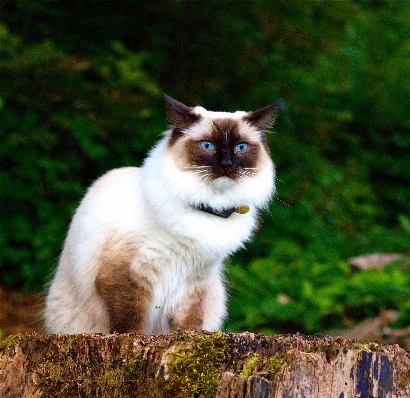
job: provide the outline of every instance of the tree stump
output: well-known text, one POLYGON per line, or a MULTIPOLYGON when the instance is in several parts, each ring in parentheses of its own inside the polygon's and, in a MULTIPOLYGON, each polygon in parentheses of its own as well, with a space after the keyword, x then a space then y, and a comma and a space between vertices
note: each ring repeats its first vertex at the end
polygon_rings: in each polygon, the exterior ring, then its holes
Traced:
POLYGON ((396 345, 383 345, 363 343, 338 337, 322 336, 287 335, 267 336, 250 333, 232 334, 181 331, 167 336, 149 336, 133 334, 100 335, 96 334, 68 335, 41 335, 31 334, 11 336, 0 343, 0 396, 5 398, 38 397, 127 397, 268 398, 286 397, 327 398, 377 397, 410 398, 410 354, 396 345))

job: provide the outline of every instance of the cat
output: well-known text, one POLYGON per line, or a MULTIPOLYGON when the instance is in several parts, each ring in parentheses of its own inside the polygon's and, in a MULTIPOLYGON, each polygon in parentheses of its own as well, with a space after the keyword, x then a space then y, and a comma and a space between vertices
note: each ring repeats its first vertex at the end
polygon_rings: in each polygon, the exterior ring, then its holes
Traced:
POLYGON ((227 297, 222 274, 223 260, 250 239, 257 224, 258 210, 267 205, 274 191, 275 169, 266 140, 266 129, 273 125, 279 107, 276 103, 252 112, 238 111, 234 113, 208 111, 200 106, 189 107, 164 94, 169 128, 149 153, 141 167, 125 167, 109 171, 93 183, 78 207, 69 228, 58 266, 46 298, 45 322, 48 333, 70 334, 95 332, 104 334, 134 332, 145 334, 167 334, 179 329, 216 331, 221 328, 227 313, 226 307, 227 297))

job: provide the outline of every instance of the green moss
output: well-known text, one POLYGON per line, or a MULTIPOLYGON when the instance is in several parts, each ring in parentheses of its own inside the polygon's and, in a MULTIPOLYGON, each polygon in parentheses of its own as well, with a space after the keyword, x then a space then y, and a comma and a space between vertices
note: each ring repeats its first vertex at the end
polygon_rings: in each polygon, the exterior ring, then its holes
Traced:
POLYGON ((89 389, 89 382, 80 377, 81 372, 77 370, 75 365, 71 359, 69 359, 61 364, 57 363, 48 363, 38 369, 38 374, 40 377, 39 386, 46 392, 53 393, 57 396, 68 397, 78 392, 79 389, 89 389), (77 380, 76 384, 72 381, 77 380))
POLYGON ((164 376, 165 383, 163 391, 170 397, 191 397, 196 394, 202 394, 206 398, 215 397, 220 382, 221 366, 228 352, 228 345, 225 337, 221 332, 217 332, 210 335, 194 335, 194 340, 180 346, 170 353, 171 357, 167 364, 168 370, 164 376))
POLYGON ((10 335, 0 341, 0 349, 1 349, 14 346, 21 343, 21 342, 25 340, 29 337, 33 336, 33 334, 29 334, 25 333, 24 334, 10 335))
POLYGON ((352 347, 359 350, 372 351, 377 347, 377 344, 375 343, 369 342, 371 343, 365 343, 357 341, 354 341, 352 345, 352 347))
POLYGON ((316 361, 314 357, 311 353, 303 353, 303 358, 304 362, 308 364, 311 363, 315 363, 316 361))
POLYGON ((85 398, 103 397, 122 398, 128 396, 124 388, 124 381, 121 369, 106 369, 98 376, 89 375, 76 363, 70 359, 65 361, 61 364, 57 363, 48 363, 43 367, 37 368, 40 379, 38 386, 43 390, 46 396, 54 396, 62 398, 80 397, 85 398))
POLYGON ((258 353, 254 353, 249 359, 248 363, 245 365, 242 371, 242 375, 247 379, 248 379, 250 375, 251 375, 256 364, 258 360, 259 356, 259 354, 258 353))
POLYGON ((124 393, 130 392, 134 388, 143 369, 145 364, 144 356, 144 352, 141 351, 136 359, 132 360, 128 365, 123 368, 122 373, 122 383, 121 388, 124 393))
POLYGON ((179 330, 172 334, 171 340, 172 342, 181 341, 185 341, 185 340, 193 338, 195 335, 196 334, 192 331, 186 330, 188 331, 182 330, 184 331, 179 330))
POLYGON ((282 364, 283 356, 279 354, 275 354, 275 355, 268 359, 265 364, 263 369, 268 372, 269 372, 269 379, 272 380, 275 376, 275 375, 280 368, 282 364))

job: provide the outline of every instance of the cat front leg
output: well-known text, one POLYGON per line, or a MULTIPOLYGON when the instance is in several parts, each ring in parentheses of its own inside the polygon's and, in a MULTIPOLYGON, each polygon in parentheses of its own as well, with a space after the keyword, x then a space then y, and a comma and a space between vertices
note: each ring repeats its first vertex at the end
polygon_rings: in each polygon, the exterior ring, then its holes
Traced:
POLYGON ((226 316, 226 291, 221 279, 219 272, 210 275, 205 281, 189 286, 183 297, 175 310, 170 323, 171 332, 179 328, 189 330, 200 330, 215 331, 220 329, 226 316))
POLYGON ((180 302, 177 306, 170 320, 170 330, 172 332, 178 329, 190 330, 194 330, 198 331, 203 329, 204 311, 204 301, 206 294, 206 292, 203 287, 190 286, 186 291, 180 302))
POLYGON ((152 284, 144 277, 139 275, 131 269, 130 264, 123 264, 120 262, 106 267, 102 267, 99 272, 95 282, 96 290, 103 300, 105 304, 109 317, 110 333, 120 333, 135 332, 143 334, 146 326, 147 320, 149 303, 152 299, 152 284))
POLYGON ((208 279, 207 284, 206 294, 204 298, 203 309, 204 307, 204 318, 203 329, 209 331, 221 330, 225 319, 227 315, 227 293, 221 277, 218 272, 217 276, 213 275, 208 279))

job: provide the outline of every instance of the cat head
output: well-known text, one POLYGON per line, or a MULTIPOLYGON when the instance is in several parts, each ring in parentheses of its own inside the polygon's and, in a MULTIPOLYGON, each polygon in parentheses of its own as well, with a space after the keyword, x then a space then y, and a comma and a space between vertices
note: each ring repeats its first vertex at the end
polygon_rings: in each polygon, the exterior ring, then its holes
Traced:
POLYGON ((273 168, 269 149, 266 142, 266 130, 274 124, 278 108, 278 103, 272 104, 258 110, 251 112, 238 111, 234 113, 222 112, 212 112, 198 106, 194 107, 187 106, 164 94, 166 105, 166 111, 169 124, 167 150, 177 166, 183 172, 196 174, 202 184, 208 185, 216 189, 225 189, 257 176, 265 170, 273 168))
MULTIPOLYGON (((200 106, 189 107, 165 95, 169 129, 164 133, 164 137, 154 146, 144 161, 141 178, 141 189, 147 200, 147 204, 160 214, 167 214, 171 219, 168 226, 182 219, 182 225, 197 225, 195 221, 185 217, 199 217, 204 223, 208 217, 208 208, 214 214, 234 209, 236 214, 229 217, 230 223, 238 222, 247 232, 255 223, 257 210, 267 206, 275 189, 275 169, 266 140, 267 128, 273 125, 278 109, 278 104, 272 104, 253 112, 238 111, 233 113, 208 111, 200 106), (244 216, 243 209, 249 209, 244 216), (193 212, 192 209, 203 210, 193 212)), ((208 219, 214 225, 215 217, 208 219)))

